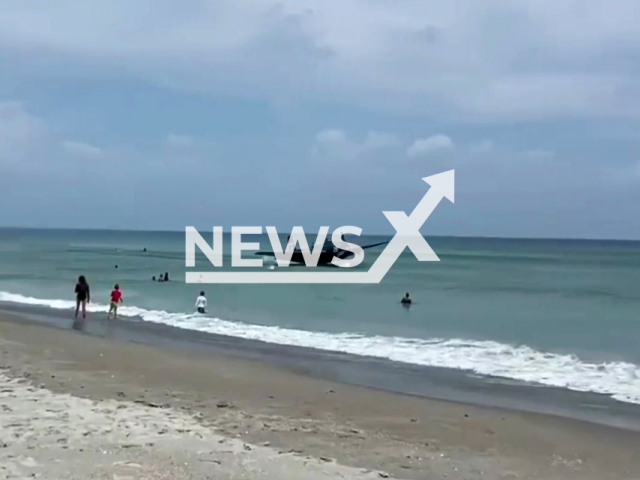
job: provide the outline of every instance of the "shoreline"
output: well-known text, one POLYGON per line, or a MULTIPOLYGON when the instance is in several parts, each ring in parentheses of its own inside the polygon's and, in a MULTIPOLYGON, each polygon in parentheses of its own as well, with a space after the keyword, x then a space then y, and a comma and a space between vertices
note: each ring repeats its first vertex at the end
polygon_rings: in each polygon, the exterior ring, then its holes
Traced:
MULTIPOLYGON (((531 478, 550 479, 623 479, 640 477, 640 460, 635 459, 640 433, 561 417, 457 403, 366 388, 311 376, 255 358, 251 359, 210 348, 187 349, 167 340, 163 345, 144 344, 126 337, 126 322, 114 322, 108 338, 69 329, 72 320, 67 319, 57 328, 7 313, 0 313, 0 374, 24 380, 55 395, 69 395, 97 402, 124 402, 138 420, 137 406, 184 413, 198 420, 198 424, 223 437, 239 439, 252 446, 268 445, 270 456, 296 455, 319 467, 357 469, 362 478, 380 478, 379 471, 396 478, 429 479, 531 478)), ((158 453, 154 447, 140 448, 150 457, 158 453)), ((317 478, 296 473, 292 478, 317 478)), ((340 365, 344 359, 339 355, 332 361, 340 365)), ((356 470, 348 470, 349 478, 356 478, 356 470)), ((102 324, 94 316, 94 329, 102 324)))
MULTIPOLYGON (((640 431, 640 405, 616 400, 608 395, 524 382, 506 378, 485 376, 458 369, 416 365, 378 358, 297 346, 268 343, 262 341, 180 328, 160 323, 144 321, 131 317, 108 323, 105 314, 93 312, 84 327, 84 334, 100 337, 105 337, 163 348, 167 347, 207 354, 222 355, 241 359, 257 361, 297 374, 345 384, 459 404, 549 415, 636 431, 640 431), (118 325, 109 331, 108 327, 118 325)), ((73 326, 72 312, 39 306, 30 306, 0 302, 0 314, 6 313, 65 330, 73 326)))

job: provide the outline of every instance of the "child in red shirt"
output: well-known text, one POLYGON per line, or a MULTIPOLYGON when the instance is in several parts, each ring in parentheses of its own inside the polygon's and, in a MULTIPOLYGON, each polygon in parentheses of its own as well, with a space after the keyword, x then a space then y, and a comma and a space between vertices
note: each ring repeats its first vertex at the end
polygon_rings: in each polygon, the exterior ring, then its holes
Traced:
POLYGON ((108 320, 113 312, 115 320, 117 317, 117 310, 118 306, 122 301, 122 293, 118 284, 116 284, 112 292, 110 297, 111 299, 110 303, 110 307, 108 315, 108 320))

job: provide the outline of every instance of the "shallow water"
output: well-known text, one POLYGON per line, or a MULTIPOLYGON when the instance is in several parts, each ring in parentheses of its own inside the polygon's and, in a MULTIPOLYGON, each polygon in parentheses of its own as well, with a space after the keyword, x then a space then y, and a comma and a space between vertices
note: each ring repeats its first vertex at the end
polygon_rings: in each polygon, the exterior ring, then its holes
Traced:
MULTIPOLYGON (((195 298, 202 286, 184 284, 184 233, 178 232, 49 231, 0 229, 0 301, 72 309, 74 284, 78 275, 85 274, 91 284, 93 301, 90 309, 105 311, 110 289, 116 281, 124 290, 123 316, 198 330, 266 341, 275 344, 297 345, 390 359, 411 364, 439 366, 467 370, 482 374, 608 394, 619 400, 640 404, 640 350, 636 347, 640 334, 640 242, 441 238, 428 239, 442 262, 419 263, 407 250, 379 285, 205 285, 210 310, 206 316, 193 314, 195 298), (416 303, 409 310, 401 307, 398 300, 408 290, 416 303), (166 283, 152 282, 151 277, 168 271, 173 281, 166 283)), ((383 248, 368 250, 362 269, 368 269, 383 248)), ((375 243, 380 237, 360 238, 359 243, 375 243)), ((207 268, 201 255, 197 261, 198 270, 207 268)), ((262 249, 270 249, 266 236, 260 239, 262 249)), ((225 250, 225 265, 230 261, 230 249, 225 250)))

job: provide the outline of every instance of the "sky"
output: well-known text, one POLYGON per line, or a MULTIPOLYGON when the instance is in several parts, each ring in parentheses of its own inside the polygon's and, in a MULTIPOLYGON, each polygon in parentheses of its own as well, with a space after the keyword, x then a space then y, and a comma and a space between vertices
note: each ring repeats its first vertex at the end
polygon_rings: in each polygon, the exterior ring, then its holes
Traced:
POLYGON ((426 235, 640 239, 640 3, 636 0, 197 0, 113 0, 71 1, 3 0, 0 4, 0 226, 168 230, 272 224, 285 232, 298 224, 313 232, 324 226, 356 225, 366 234, 394 232, 381 211, 411 211, 429 188, 420 178, 456 169, 456 203, 442 202, 420 230, 426 235))

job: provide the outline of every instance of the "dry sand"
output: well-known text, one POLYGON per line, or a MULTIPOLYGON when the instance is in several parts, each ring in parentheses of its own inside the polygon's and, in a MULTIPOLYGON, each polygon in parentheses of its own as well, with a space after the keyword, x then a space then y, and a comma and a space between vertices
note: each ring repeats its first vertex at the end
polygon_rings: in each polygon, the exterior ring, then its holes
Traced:
POLYGON ((20 318, 0 315, 0 478, 104 479, 256 479, 383 478, 472 480, 477 479, 523 479, 640 480, 640 433, 549 416, 477 407, 393 394, 309 378, 245 359, 158 348, 95 337, 36 324, 20 318))
POLYGON ((91 479, 182 479, 219 478, 274 479, 297 478, 307 480, 330 478, 370 479, 380 477, 379 472, 367 472, 339 465, 330 460, 306 458, 292 454, 282 454, 267 446, 250 445, 238 439, 228 438, 215 433, 214 429, 201 425, 195 417, 172 409, 107 400, 97 402, 30 386, 22 380, 14 380, 0 374, 1 430, 0 474, 7 478, 91 479))

